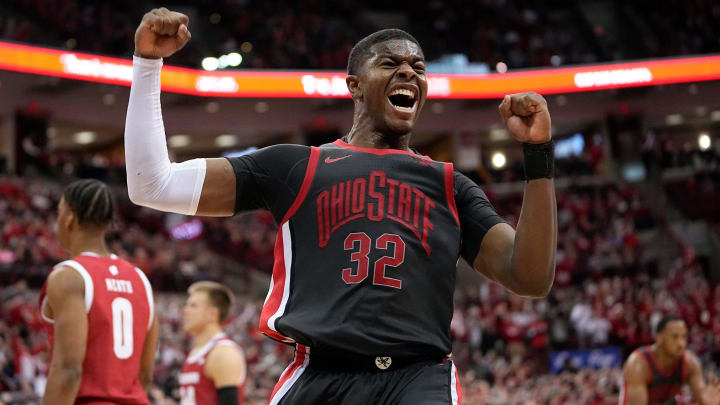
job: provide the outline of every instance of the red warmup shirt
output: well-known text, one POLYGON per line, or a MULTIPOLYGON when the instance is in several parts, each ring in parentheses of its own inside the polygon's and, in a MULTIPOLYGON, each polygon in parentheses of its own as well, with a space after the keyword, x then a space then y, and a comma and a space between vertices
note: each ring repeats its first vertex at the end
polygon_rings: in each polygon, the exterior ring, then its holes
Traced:
MULTIPOLYGON (((111 404, 138 405, 149 404, 148 398, 138 378, 140 370, 142 353, 147 333, 152 323, 154 307, 152 290, 148 280, 142 271, 128 262, 115 256, 103 257, 90 253, 83 253, 72 260, 61 262, 53 268, 70 267, 79 273, 84 281, 85 295, 85 307, 88 319, 88 329, 86 355, 83 364, 82 380, 76 399, 76 403, 99 405, 111 404)), ((51 354, 54 340, 54 329, 53 320, 46 318, 45 311, 47 281, 40 294, 40 311, 46 327, 51 347, 51 354)))
MULTIPOLYGON (((217 389, 212 381, 205 375, 204 368, 209 353, 217 346, 228 345, 237 346, 237 344, 231 340, 223 333, 217 333, 210 341, 200 348, 192 351, 186 359, 183 365, 179 379, 179 383, 181 388, 181 398, 180 405, 218 405, 217 393, 217 389)), ((245 375, 244 373, 238 387, 238 404, 242 405, 244 396, 245 375)), ((243 370, 246 370, 246 365, 243 363, 243 370)))

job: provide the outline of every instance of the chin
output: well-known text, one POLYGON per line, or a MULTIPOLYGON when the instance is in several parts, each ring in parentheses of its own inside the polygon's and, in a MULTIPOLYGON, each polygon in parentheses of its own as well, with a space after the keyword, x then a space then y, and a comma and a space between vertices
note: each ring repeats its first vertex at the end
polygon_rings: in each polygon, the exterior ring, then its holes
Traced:
POLYGON ((386 123, 386 130, 382 132, 387 135, 396 136, 401 136, 405 135, 409 133, 413 130, 414 126, 414 122, 402 121, 404 122, 390 123, 386 123))

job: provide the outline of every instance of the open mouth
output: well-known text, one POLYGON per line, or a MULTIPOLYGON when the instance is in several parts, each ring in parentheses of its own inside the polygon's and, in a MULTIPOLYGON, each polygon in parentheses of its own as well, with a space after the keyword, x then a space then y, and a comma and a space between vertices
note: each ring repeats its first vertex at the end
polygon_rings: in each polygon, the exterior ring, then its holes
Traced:
POLYGON ((388 99, 395 109, 404 112, 412 112, 416 104, 417 96, 415 92, 409 89, 403 88, 397 88, 389 93, 388 99))

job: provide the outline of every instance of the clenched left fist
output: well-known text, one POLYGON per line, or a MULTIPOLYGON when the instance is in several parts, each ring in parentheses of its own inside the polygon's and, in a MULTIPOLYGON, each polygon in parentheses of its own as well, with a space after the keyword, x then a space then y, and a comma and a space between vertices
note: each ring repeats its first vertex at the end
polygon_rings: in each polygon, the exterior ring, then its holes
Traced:
POLYGON ((532 143, 544 143, 550 141, 552 137, 551 132, 551 120, 546 100, 540 95, 534 92, 507 94, 499 106, 499 112, 502 119, 511 135, 517 140, 521 142, 532 143))

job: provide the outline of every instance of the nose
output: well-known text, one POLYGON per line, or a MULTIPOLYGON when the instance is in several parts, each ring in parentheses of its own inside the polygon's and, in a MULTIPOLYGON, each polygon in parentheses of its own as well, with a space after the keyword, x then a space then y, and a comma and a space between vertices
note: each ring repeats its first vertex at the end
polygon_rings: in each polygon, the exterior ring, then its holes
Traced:
POLYGON ((397 74, 400 78, 408 81, 413 79, 416 75, 416 74, 412 67, 407 63, 402 63, 398 69, 397 74))

